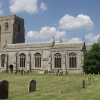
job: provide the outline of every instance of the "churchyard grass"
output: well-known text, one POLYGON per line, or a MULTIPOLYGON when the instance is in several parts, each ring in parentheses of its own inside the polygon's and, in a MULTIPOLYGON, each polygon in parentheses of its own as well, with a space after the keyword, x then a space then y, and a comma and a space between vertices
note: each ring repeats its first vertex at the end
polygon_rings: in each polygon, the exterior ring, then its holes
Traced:
POLYGON ((0 73, 0 80, 8 80, 9 82, 9 98, 6 100, 100 100, 100 75, 91 75, 91 85, 88 85, 87 80, 87 79, 89 75, 71 75, 57 76, 53 75, 37 74, 32 74, 34 73, 21 75, 18 73, 19 74, 9 73, 0 73), (29 93, 28 92, 28 82, 32 79, 36 80, 36 91, 29 93), (86 88, 82 89, 82 82, 83 78, 86 82, 85 83, 85 87, 86 88))

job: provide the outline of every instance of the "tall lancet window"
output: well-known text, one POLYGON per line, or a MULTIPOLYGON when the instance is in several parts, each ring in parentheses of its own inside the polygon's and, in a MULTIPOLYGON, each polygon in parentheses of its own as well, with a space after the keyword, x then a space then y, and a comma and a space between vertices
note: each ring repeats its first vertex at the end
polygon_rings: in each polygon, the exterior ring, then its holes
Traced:
POLYGON ((20 53, 20 67, 25 67, 26 59, 26 55, 22 53, 21 55, 20 53))
POLYGON ((4 67, 5 63, 5 54, 2 54, 1 57, 1 67, 4 67))
POLYGON ((77 63, 77 57, 76 53, 70 53, 69 56, 69 67, 72 68, 76 68, 77 64, 76 61, 77 63))
POLYGON ((39 53, 37 53, 33 56, 35 56, 35 67, 37 68, 41 68, 41 54, 39 53))
POLYGON ((60 53, 56 53, 54 56, 54 67, 57 68, 61 68, 61 57, 62 57, 60 53))

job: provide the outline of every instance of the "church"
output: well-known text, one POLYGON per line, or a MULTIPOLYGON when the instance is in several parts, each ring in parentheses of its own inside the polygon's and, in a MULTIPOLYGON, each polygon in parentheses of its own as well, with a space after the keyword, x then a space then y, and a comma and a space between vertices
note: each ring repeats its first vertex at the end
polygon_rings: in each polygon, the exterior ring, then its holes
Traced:
POLYGON ((64 44, 61 39, 57 43, 53 38, 51 42, 49 42, 25 43, 25 32, 24 23, 24 19, 19 17, 15 15, 10 15, 8 16, 1 16, 0 19, 0 72, 6 71, 10 72, 19 71, 21 70, 34 72, 43 73, 47 70, 48 71, 54 72, 58 70, 65 72, 67 71, 68 74, 76 73, 80 73, 83 71, 82 69, 84 57, 84 52, 87 50, 91 50, 89 49, 93 46, 91 45, 86 45, 84 41, 75 43, 68 42, 64 42, 64 44))

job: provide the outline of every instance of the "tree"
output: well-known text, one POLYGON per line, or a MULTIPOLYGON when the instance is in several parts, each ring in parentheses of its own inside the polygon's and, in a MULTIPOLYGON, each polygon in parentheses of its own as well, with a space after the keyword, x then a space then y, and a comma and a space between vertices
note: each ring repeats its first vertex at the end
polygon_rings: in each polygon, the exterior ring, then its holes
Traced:
POLYGON ((84 64, 83 69, 86 74, 91 73, 97 74, 99 72, 100 74, 100 45, 98 44, 93 44, 92 49, 91 50, 84 53, 84 64))

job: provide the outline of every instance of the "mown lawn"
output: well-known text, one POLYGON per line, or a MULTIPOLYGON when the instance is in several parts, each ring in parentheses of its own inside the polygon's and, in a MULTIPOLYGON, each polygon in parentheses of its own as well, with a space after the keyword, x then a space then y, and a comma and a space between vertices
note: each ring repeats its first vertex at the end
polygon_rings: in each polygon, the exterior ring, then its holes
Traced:
POLYGON ((12 73, 0 73, 0 80, 8 80, 9 82, 9 98, 6 100, 100 100, 100 75, 92 75, 91 81, 91 85, 88 85, 87 83, 87 79, 89 75, 82 75, 84 76, 78 75, 70 75, 58 76, 50 75, 36 74, 30 73, 32 74, 27 74, 23 75, 17 74, 16 75, 12 73), (31 79, 35 79, 37 87, 36 86, 36 91, 31 93, 28 93, 28 83, 31 79), (83 90, 81 85, 84 78, 86 81, 86 86, 83 90))

